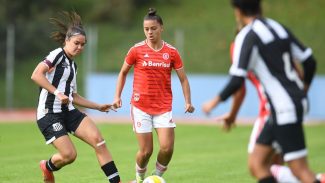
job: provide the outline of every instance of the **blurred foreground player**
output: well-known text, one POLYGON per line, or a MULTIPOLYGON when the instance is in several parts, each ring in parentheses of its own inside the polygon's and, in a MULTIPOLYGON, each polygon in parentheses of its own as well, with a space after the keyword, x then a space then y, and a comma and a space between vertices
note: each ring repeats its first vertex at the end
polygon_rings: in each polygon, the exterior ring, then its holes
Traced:
POLYGON ((235 42, 233 59, 233 63, 230 71, 231 79, 220 95, 209 101, 203 105, 203 111, 208 113, 222 101, 224 101, 231 95, 241 88, 245 78, 250 70, 254 73, 264 87, 264 93, 268 100, 270 107, 270 114, 264 127, 256 142, 249 163, 249 167, 252 174, 260 183, 271 183, 276 182, 270 171, 270 165, 269 161, 273 153, 272 145, 276 144, 281 150, 284 159, 288 164, 292 172, 301 182, 308 183, 318 183, 323 181, 320 175, 317 179, 315 174, 309 169, 307 161, 307 152, 305 144, 302 121, 304 114, 307 110, 307 100, 306 95, 314 75, 316 68, 316 63, 312 55, 311 49, 304 47, 285 27, 273 20, 261 16, 261 11, 260 0, 232 0, 232 4, 234 8, 237 23, 244 26, 236 37, 235 42), (304 79, 302 82, 294 68, 293 59, 300 60, 304 70, 304 79))

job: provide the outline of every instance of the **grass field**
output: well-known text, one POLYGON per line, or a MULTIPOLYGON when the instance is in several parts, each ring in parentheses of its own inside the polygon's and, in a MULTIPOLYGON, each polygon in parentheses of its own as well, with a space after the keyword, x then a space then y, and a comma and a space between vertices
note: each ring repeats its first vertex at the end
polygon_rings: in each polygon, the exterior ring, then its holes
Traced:
MULTIPOLYGON (((164 176, 167 182, 172 183, 213 183, 217 182, 228 183, 248 183, 255 182, 250 176, 246 167, 246 147, 251 128, 250 126, 239 126, 230 133, 223 133, 218 126, 209 126, 179 125, 176 129, 176 143, 174 156, 171 163, 168 171, 164 176)), ((43 139, 35 123, 5 123, 0 125, 0 183, 36 183, 41 182, 42 177, 38 165, 39 160, 48 158, 56 150, 51 146, 46 146, 43 139)), ((100 124, 98 125, 106 140, 108 146, 111 150, 124 182, 133 178, 134 172, 134 158, 137 148, 137 144, 130 124, 100 124)), ((78 157, 76 161, 55 174, 58 183, 69 183, 73 182, 84 183, 102 183, 107 182, 102 172, 97 163, 94 153, 90 147, 76 138, 72 137, 78 152, 78 157)), ((324 136, 325 124, 305 127, 309 152, 309 160, 311 165, 316 172, 325 172, 325 140, 324 136)), ((153 156, 149 165, 149 172, 153 169, 155 156, 153 156)))

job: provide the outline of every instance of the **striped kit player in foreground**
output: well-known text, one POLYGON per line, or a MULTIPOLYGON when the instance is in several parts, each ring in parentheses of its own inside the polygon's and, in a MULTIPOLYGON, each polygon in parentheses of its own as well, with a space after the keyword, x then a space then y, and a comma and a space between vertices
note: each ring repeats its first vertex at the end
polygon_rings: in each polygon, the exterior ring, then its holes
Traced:
POLYGON ((325 182, 324 175, 320 174, 316 176, 308 167, 307 156, 302 122, 304 114, 307 110, 307 93, 316 69, 316 62, 312 55, 311 49, 304 47, 293 35, 290 31, 276 21, 261 16, 261 9, 260 0, 232 0, 237 23, 244 26, 236 36, 233 54, 233 63, 230 69, 231 79, 222 92, 218 96, 207 102, 202 107, 204 112, 208 113, 221 102, 226 100, 230 96, 240 89, 249 72, 253 72, 264 88, 264 93, 267 98, 270 110, 270 114, 260 134, 257 139, 249 160, 249 167, 252 175, 261 183, 271 183, 276 182, 270 171, 270 161, 273 154, 273 145, 276 144, 281 150, 284 160, 288 165, 293 174, 303 183, 321 183, 325 182), (302 82, 294 68, 294 59, 300 61, 304 71, 304 78, 302 82))
POLYGON ((54 50, 40 63, 36 67, 31 77, 34 82, 40 86, 40 93, 37 111, 37 123, 40 130, 46 140, 46 144, 51 144, 57 149, 57 153, 51 156, 50 160, 41 160, 40 167, 43 173, 45 183, 55 183, 53 172, 58 170, 74 161, 77 156, 76 148, 67 133, 70 133, 90 145, 94 150, 101 167, 108 179, 112 183, 120 183, 120 177, 111 155, 106 146, 105 141, 93 121, 87 116, 74 107, 74 105, 97 110, 107 112, 113 107, 109 104, 98 104, 90 101, 84 98, 77 93, 77 84, 76 80, 77 66, 73 59, 82 52, 86 43, 86 35, 81 23, 81 18, 76 12, 61 12, 65 21, 56 18, 52 18, 52 23, 58 27, 58 30, 52 33, 52 38, 63 46, 54 50))

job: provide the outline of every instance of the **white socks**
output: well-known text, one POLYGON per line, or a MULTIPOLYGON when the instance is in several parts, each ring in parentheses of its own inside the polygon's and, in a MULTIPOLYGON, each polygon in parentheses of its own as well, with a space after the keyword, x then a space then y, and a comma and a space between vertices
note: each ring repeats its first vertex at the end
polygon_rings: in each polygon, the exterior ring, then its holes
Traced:
POLYGON ((290 169, 286 166, 276 165, 272 165, 270 170, 275 179, 280 183, 300 183, 300 182, 292 173, 290 169))

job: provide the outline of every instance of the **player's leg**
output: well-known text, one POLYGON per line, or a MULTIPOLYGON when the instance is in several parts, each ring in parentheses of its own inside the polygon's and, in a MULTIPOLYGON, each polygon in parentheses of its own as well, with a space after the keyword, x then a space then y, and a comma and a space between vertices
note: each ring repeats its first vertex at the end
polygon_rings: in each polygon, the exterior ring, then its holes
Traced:
POLYGON ((174 128, 157 128, 156 131, 157 131, 160 148, 157 156, 156 169, 154 173, 155 175, 162 176, 167 169, 167 167, 172 157, 174 148, 174 138, 175 140, 174 128))
POLYGON ((46 140, 46 144, 52 144, 59 152, 55 154, 48 160, 43 160, 39 163, 43 174, 44 182, 53 183, 54 179, 53 172, 58 170, 64 166, 74 161, 77 155, 75 148, 69 137, 65 125, 64 120, 64 116, 62 113, 54 114, 50 113, 45 116, 37 121, 39 128, 46 140))
POLYGON ((64 135, 55 140, 52 144, 57 149, 58 153, 54 154, 49 161, 49 165, 52 165, 52 168, 54 169, 58 168, 57 169, 61 168, 66 165, 72 163, 76 159, 77 155, 76 149, 75 148, 69 136, 68 135, 64 135))
POLYGON ((92 120, 89 117, 85 116, 82 120, 75 132, 75 136, 87 143, 94 148, 98 161, 101 167, 108 179, 111 183, 119 183, 120 181, 120 177, 118 171, 110 153, 106 146, 106 143, 99 130, 92 120))
POLYGON ((276 136, 277 140, 282 148, 283 149, 284 159, 288 164, 292 172, 301 182, 306 183, 317 183, 316 176, 310 169, 308 165, 307 158, 307 150, 305 144, 304 134, 303 130, 303 126, 301 122, 297 122, 292 124, 282 125, 277 126, 276 132, 276 136))
POLYGON ((153 125, 156 130, 158 136, 159 144, 160 148, 157 156, 156 167, 155 171, 152 173, 159 176, 162 176, 167 169, 167 167, 172 157, 174 148, 174 142, 175 138, 174 129, 176 126, 172 119, 172 111, 170 111, 159 115, 155 115, 153 118, 153 125))
POLYGON ((273 149, 272 146, 256 143, 253 151, 249 157, 248 163, 249 165, 249 169, 251 173, 259 182, 260 183, 271 183, 276 182, 272 175, 270 171, 270 161, 273 153, 273 149))
POLYGON ((147 165, 149 161, 153 151, 153 139, 152 132, 147 132, 149 133, 136 133, 136 135, 138 142, 138 146, 139 148, 136 154, 136 178, 138 183, 144 180, 147 169, 147 165))
MULTIPOLYGON (((274 150, 274 152, 270 161, 270 170, 274 178, 280 183, 298 183, 300 182, 292 173, 290 169, 286 166, 284 166, 284 161, 282 157, 281 150, 278 144, 273 143, 272 146, 274 150)), ((259 115, 254 124, 252 132, 250 138, 248 149, 249 156, 252 156, 252 152, 255 145, 257 139, 268 119, 269 115, 259 115)), ((251 159, 251 157, 248 158, 251 159)))
POLYGON ((152 122, 153 118, 152 115, 150 115, 134 106, 131 106, 131 116, 133 123, 133 129, 136 135, 136 137, 138 142, 138 146, 139 148, 136 154, 136 183, 140 183, 144 180, 147 169, 147 165, 152 154, 153 150, 152 122))
POLYGON ((271 162, 274 151, 273 147, 272 146, 272 142, 274 142, 273 128, 274 128, 273 122, 269 121, 267 121, 259 126, 258 125, 260 124, 255 124, 251 138, 249 149, 250 154, 249 156, 248 163, 249 169, 252 175, 261 183, 276 182, 270 171, 271 162), (256 130, 257 126, 260 129, 256 130), (253 150, 251 153, 251 150, 253 146, 253 150))
POLYGON ((77 155, 76 150, 68 135, 65 135, 60 137, 52 142, 53 146, 58 150, 58 153, 54 154, 49 160, 42 160, 40 163, 40 167, 43 173, 43 176, 44 182, 49 183, 54 183, 54 176, 52 172, 57 171, 66 165, 71 163, 76 159, 77 155))

